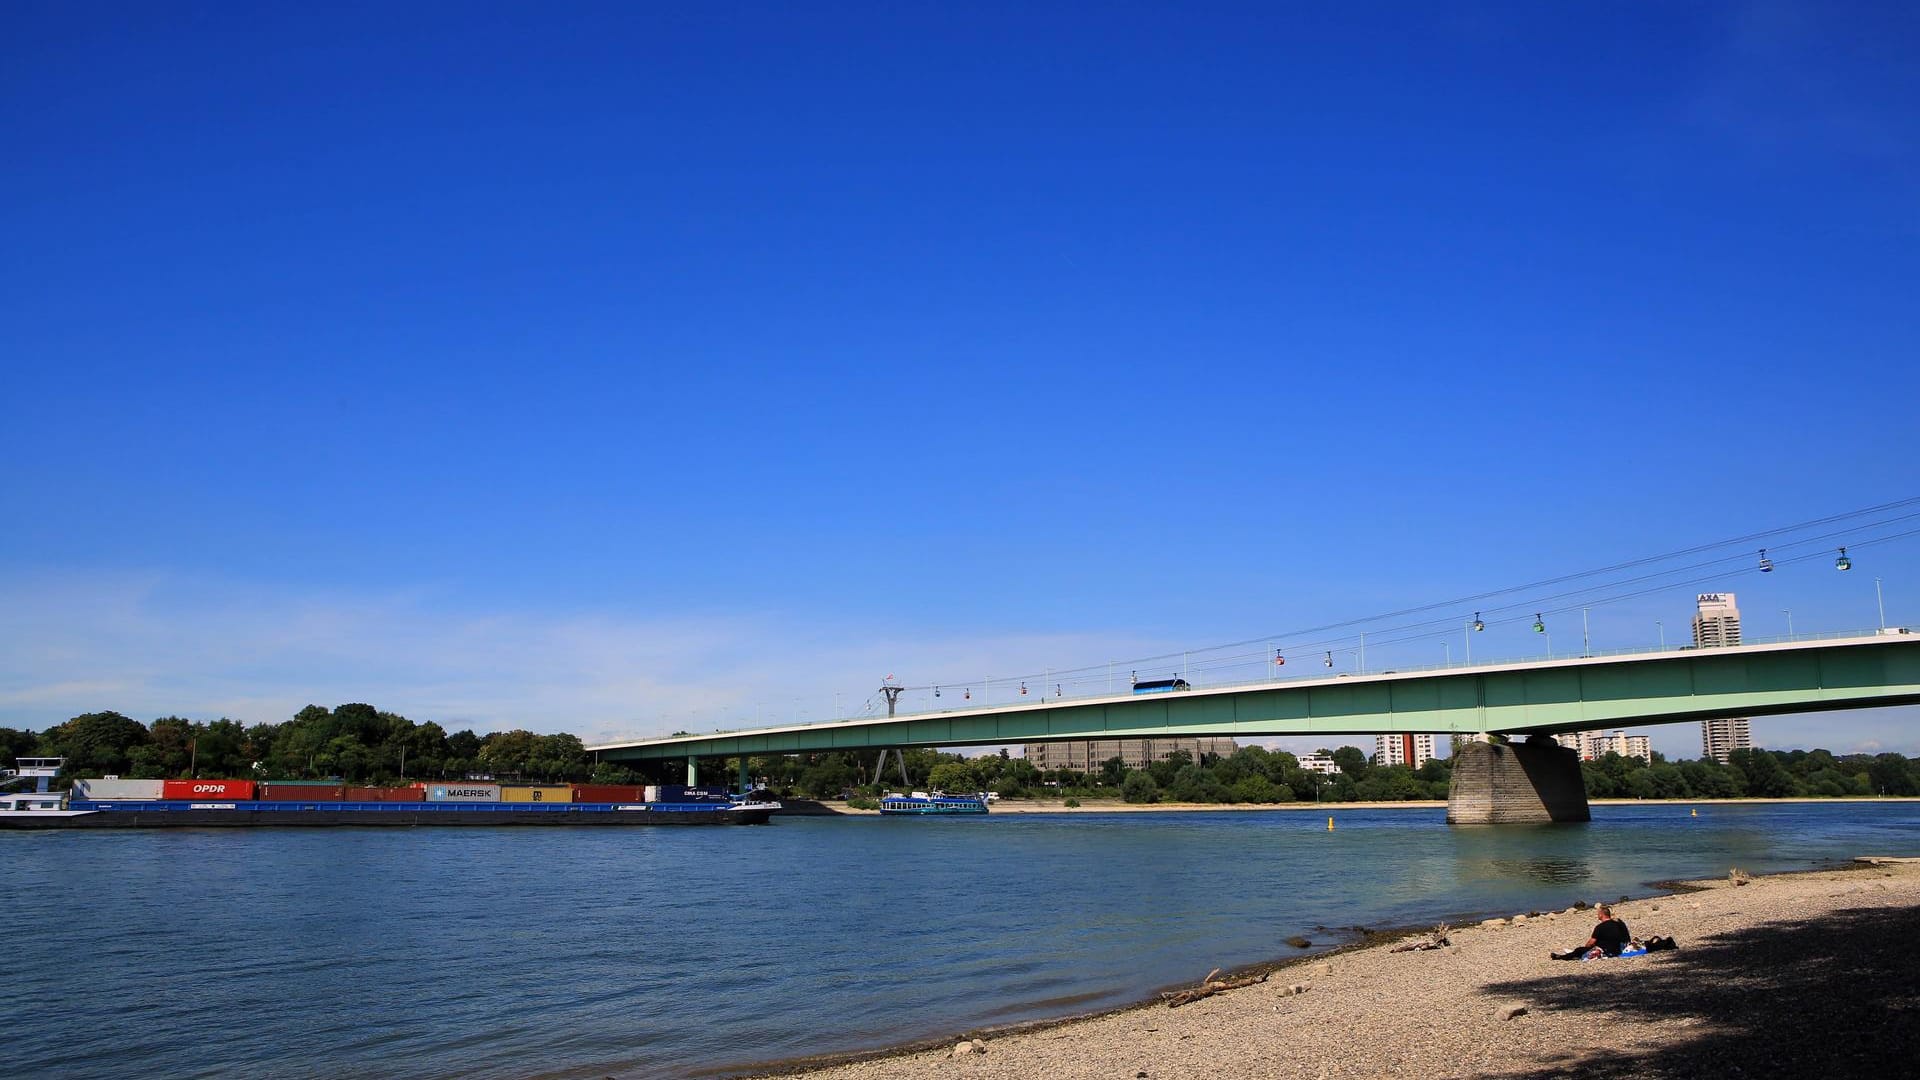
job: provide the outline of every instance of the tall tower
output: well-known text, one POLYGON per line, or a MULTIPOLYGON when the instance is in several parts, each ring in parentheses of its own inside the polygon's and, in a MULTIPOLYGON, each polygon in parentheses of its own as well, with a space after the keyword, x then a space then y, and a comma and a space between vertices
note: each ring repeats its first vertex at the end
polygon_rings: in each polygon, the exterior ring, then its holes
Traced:
POLYGON ((1434 757, 1434 737, 1430 734, 1397 733, 1377 735, 1374 762, 1380 765, 1406 765, 1417 770, 1434 757))
MULTIPOLYGON (((1740 644, 1740 618, 1734 593, 1697 594, 1695 616, 1692 623, 1694 645, 1698 648, 1724 647, 1740 644)), ((1735 718, 1718 718, 1702 722, 1702 755, 1724 764, 1733 750, 1752 748, 1748 718, 1735 718)))

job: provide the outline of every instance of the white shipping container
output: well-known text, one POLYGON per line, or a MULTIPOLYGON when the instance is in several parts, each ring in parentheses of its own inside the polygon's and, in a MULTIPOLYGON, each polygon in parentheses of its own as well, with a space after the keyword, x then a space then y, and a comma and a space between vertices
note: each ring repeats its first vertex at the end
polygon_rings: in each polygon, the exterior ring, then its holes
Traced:
POLYGON ((116 800, 162 800, 164 780, 83 779, 74 781, 74 798, 97 801, 116 800))
POLYGON ((647 785, 644 790, 644 798, 647 803, 654 803, 660 801, 660 787, 657 785, 647 785))
POLYGON ((497 784, 450 783, 429 785, 426 789, 426 801, 441 802, 500 802, 500 788, 497 784))

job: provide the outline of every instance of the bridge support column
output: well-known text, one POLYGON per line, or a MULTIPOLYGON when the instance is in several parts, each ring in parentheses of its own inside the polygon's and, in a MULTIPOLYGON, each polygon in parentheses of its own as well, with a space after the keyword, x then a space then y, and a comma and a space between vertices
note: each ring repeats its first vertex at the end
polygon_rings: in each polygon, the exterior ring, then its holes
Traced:
POLYGON ((1463 744, 1453 762, 1447 817, 1448 824, 1483 824, 1587 822, 1590 816, 1578 755, 1547 736, 1535 735, 1522 744, 1502 744, 1474 741, 1463 744))
POLYGON ((749 773, 748 760, 747 754, 743 753, 739 756, 739 792, 743 794, 751 790, 751 781, 749 773))
POLYGON ((686 760, 686 785, 690 787, 697 786, 698 782, 697 775, 697 759, 690 755, 686 760))

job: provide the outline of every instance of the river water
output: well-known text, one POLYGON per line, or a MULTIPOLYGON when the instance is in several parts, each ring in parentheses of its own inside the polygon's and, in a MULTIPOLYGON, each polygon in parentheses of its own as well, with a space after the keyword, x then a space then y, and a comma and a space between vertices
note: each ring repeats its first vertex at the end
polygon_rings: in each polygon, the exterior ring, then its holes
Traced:
POLYGON ((1448 829, 1440 809, 1334 810, 1336 830, 1310 811, 992 816, 973 819, 788 818, 762 828, 274 830, 0 834, 7 977, 0 985, 7 1072, 73 1077, 655 1078, 717 1073, 753 1062, 871 1047, 1125 1004, 1211 970, 1288 955, 1290 934, 1327 946, 1352 939, 1344 927, 1424 925, 1645 893, 1660 879, 1801 868, 1858 854, 1920 855, 1920 803, 1799 804, 1596 807, 1590 826, 1448 829))

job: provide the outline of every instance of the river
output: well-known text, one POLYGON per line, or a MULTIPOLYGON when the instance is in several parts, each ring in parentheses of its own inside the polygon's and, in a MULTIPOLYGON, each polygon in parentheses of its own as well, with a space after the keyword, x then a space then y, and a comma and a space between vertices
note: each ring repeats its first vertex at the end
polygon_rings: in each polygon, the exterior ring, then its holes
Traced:
POLYGON ((1661 879, 1801 868, 1858 854, 1920 855, 1920 803, 1804 803, 1682 806, 1596 806, 1590 826, 1447 828, 1441 809, 1339 810, 1334 832, 1316 812, 1016 815, 970 819, 788 818, 766 827, 671 829, 346 829, 0 834, 9 976, 0 987, 8 1072, 76 1077, 661 1078, 720 1072, 752 1062, 867 1048, 1121 1005, 1208 971, 1292 954, 1284 939, 1303 934, 1319 947, 1351 940, 1350 929, 1466 920, 1646 892, 1661 879))

